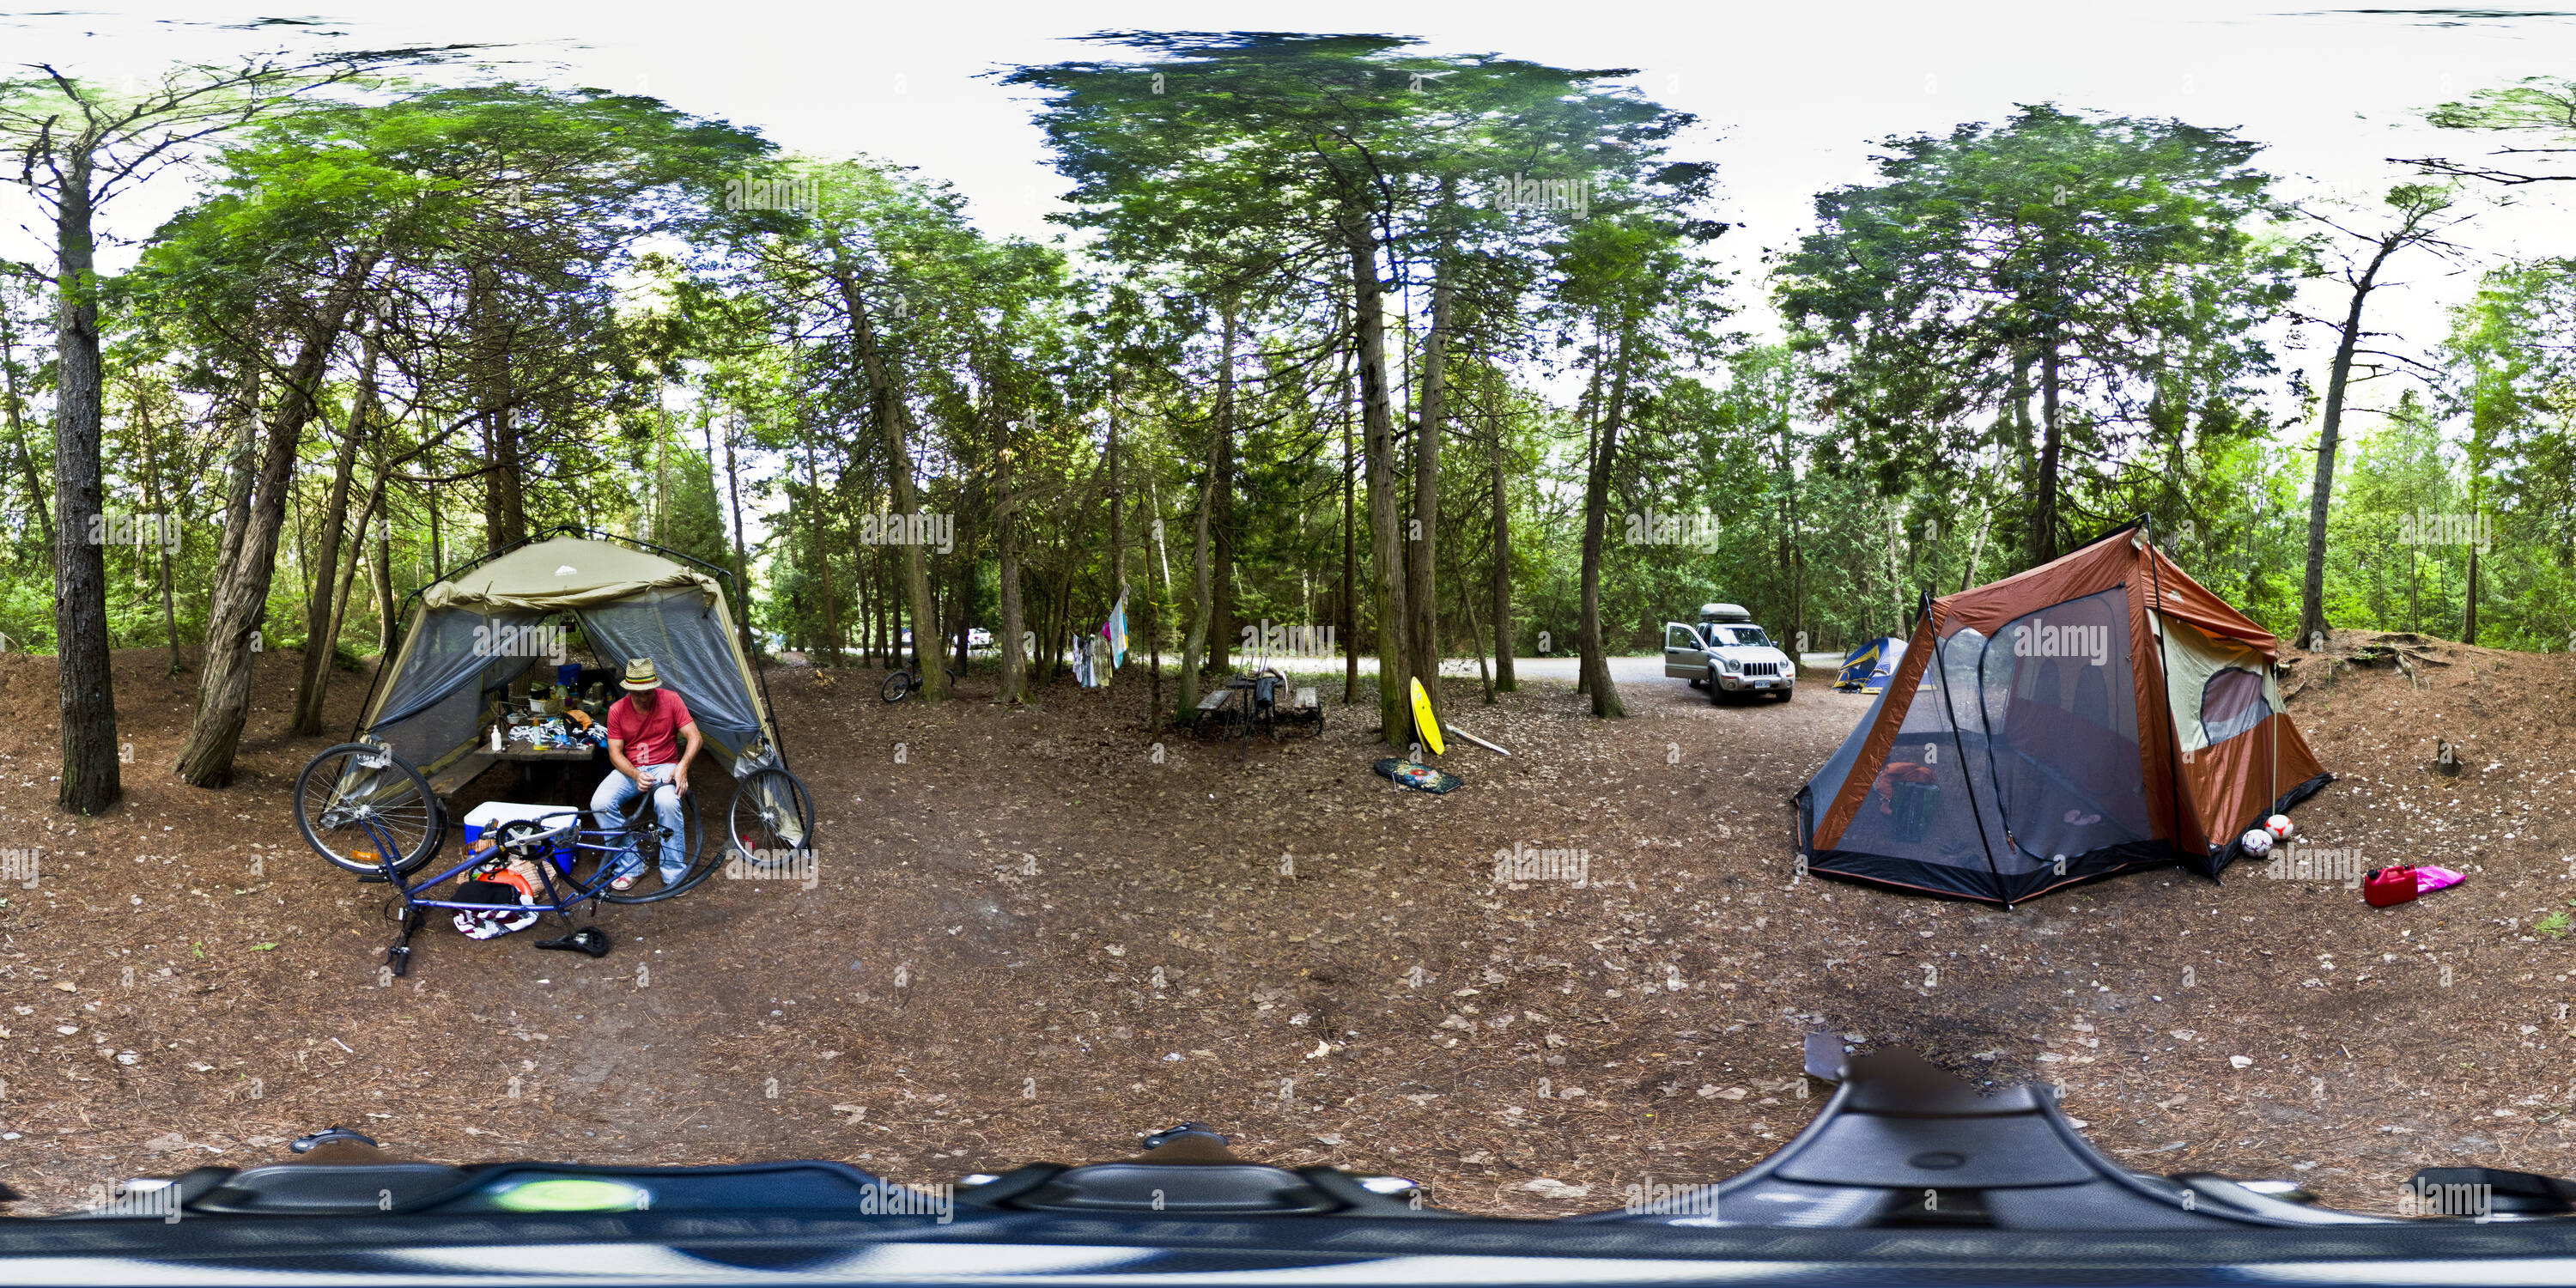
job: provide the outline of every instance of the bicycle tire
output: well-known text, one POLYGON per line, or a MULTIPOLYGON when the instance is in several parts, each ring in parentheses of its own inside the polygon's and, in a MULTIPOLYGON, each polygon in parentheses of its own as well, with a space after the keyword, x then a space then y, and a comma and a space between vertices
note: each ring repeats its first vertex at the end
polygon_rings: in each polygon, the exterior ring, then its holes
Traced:
POLYGON ((337 867, 360 874, 380 874, 382 869, 373 854, 374 842, 360 820, 373 821, 404 853, 394 865, 396 873, 409 873, 428 861, 443 845, 446 821, 443 807, 418 769, 388 748, 362 743, 343 743, 325 749, 311 759, 298 776, 293 795, 297 827, 310 848, 337 867), (361 802, 341 793, 350 789, 372 793, 361 802))
MULTIPOLYGON (((644 882, 659 882, 659 855, 658 820, 653 811, 650 792, 638 798, 637 813, 627 826, 643 865, 635 888, 622 892, 603 887, 597 897, 608 902, 620 904, 647 904, 672 898, 695 888, 722 865, 721 850, 713 851, 705 846, 698 797, 694 791, 680 795, 683 814, 683 850, 689 862, 680 881, 644 889, 644 882)), ((612 860, 603 855, 603 864, 612 860)))
POLYGON ((728 810, 727 848, 744 863, 746 873, 759 876, 781 876, 811 860, 815 846, 815 816, 812 798, 801 780, 784 768, 773 766, 755 772, 739 784, 728 810))
POLYGON ((914 685, 912 678, 906 671, 897 670, 889 674, 881 686, 881 697, 886 704, 894 704, 903 701, 909 694, 914 685))

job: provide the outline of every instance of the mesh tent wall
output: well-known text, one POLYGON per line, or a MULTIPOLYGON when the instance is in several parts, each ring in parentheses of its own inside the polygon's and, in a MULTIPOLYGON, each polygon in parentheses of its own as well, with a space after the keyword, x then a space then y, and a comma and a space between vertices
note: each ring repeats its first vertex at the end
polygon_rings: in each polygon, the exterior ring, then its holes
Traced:
POLYGON ((1812 873, 2008 905, 2062 885, 2140 868, 2177 864, 2213 878, 2238 855, 2236 837, 2272 812, 2287 810, 2331 781, 2280 706, 2276 639, 2183 573, 2133 524, 2035 570, 1926 604, 1899 664, 1861 724, 1797 795, 1801 852, 1812 873))
POLYGON ((631 657, 651 656, 666 686, 684 698, 709 748, 739 772, 776 758, 777 737, 752 660, 744 654, 722 580, 713 574, 652 552, 586 536, 547 534, 451 573, 418 593, 421 612, 370 696, 356 727, 431 774, 476 751, 487 701, 538 664, 533 627, 557 611, 573 614, 605 664, 620 669, 631 657))

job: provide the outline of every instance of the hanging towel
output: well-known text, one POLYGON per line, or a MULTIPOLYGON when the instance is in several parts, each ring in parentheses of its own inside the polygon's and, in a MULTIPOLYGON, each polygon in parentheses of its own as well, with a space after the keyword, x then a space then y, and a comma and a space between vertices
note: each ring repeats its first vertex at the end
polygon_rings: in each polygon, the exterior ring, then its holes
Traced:
POLYGON ((1121 596, 1099 632, 1107 641, 1110 654, 1109 664, 1111 671, 1123 665, 1128 649, 1128 630, 1125 611, 1126 593, 1122 587, 1121 596))

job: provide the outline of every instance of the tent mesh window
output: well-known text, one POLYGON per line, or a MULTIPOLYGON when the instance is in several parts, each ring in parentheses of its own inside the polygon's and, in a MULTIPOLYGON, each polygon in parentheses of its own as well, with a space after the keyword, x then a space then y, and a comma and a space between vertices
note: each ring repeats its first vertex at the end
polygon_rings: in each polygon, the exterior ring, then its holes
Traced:
POLYGON ((1961 630, 1939 644, 1935 666, 1929 666, 1912 695, 1890 688, 1879 701, 1907 704, 1894 745, 1872 781, 1867 798, 1839 841, 1839 849, 1975 872, 1980 880, 1991 873, 1984 834, 2000 836, 2001 820, 1991 811, 1995 793, 1974 710, 1977 661, 1987 641, 1974 630, 1961 630), (1977 814, 1982 806, 1986 814, 1983 832, 1977 814), (1953 719, 1954 709, 1967 720, 1953 719))
POLYGON ((2214 745, 2253 730, 2272 712, 2263 692, 2263 677, 2253 670, 2231 666, 2218 669, 2204 685, 2200 705, 2199 720, 2203 730, 2202 745, 2214 745))
POLYGON ((1980 671, 1984 739, 2011 848, 1997 846, 2000 871, 2027 872, 2109 846, 2150 839, 2153 829, 2144 794, 2126 592, 2120 587, 2044 608, 2008 623, 1984 651, 1980 671))
POLYGON ((488 614, 467 609, 448 608, 424 612, 399 658, 399 666, 368 731, 413 763, 433 770, 470 748, 489 700, 510 690, 538 660, 536 632, 542 613, 514 611, 488 614))

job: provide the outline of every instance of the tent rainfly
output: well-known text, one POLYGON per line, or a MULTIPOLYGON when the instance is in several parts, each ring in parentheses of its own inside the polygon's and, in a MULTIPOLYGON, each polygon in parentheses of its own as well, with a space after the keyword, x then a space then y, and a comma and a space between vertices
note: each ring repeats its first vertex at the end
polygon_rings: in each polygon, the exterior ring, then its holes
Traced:
POLYGON ((2031 571, 1925 604, 1899 664, 1866 718, 1797 795, 1801 854, 1810 873, 2009 906, 2068 883, 2173 863, 2214 879, 2239 853, 2239 837, 2270 813, 2285 811, 2331 781, 2281 707, 2276 638, 2189 577, 2152 545, 2139 522, 2031 571))
POLYGON ((1873 639, 1848 651, 1833 687, 1843 691, 1857 691, 1867 696, 1882 692, 1890 676, 1901 662, 1906 646, 1904 641, 1891 636, 1873 639))
POLYGON ((432 775, 476 752, 488 699, 508 689, 551 651, 539 626, 553 613, 570 612, 605 663, 616 669, 635 656, 651 657, 664 683, 684 698, 708 746, 740 775, 777 760, 776 726, 769 717, 757 672, 742 647, 722 581, 714 571, 572 529, 559 529, 469 565, 418 592, 421 609, 364 707, 356 732, 381 742, 432 775))

